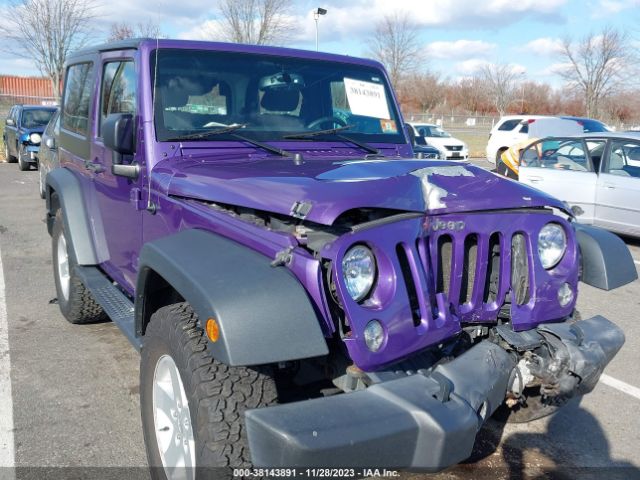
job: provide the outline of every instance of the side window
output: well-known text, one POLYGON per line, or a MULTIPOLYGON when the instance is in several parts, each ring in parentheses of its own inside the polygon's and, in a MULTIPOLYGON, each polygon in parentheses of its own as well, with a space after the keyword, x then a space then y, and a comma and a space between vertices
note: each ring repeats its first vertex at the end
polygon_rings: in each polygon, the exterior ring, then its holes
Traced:
POLYGON ((514 129, 521 121, 523 119, 510 119, 512 120, 508 120, 501 124, 498 128, 499 131, 510 131, 514 129))
POLYGON ((614 175, 635 177, 640 179, 640 143, 626 140, 618 140, 612 142, 608 161, 603 169, 603 173, 608 173, 614 175))
POLYGON ((522 164, 530 167, 547 168, 587 172, 593 171, 589 158, 585 150, 583 142, 579 140, 557 140, 543 140, 536 143, 525 150, 522 155, 522 164))
POLYGON ((54 115, 47 125, 46 129, 45 130, 45 134, 50 137, 54 136, 53 135, 54 130, 58 120, 58 116, 59 115, 55 114, 54 115))
POLYGON ((135 69, 133 61, 120 61, 106 63, 103 70, 101 94, 100 119, 100 131, 99 136, 102 137, 102 124, 108 115, 118 113, 129 113, 135 116, 136 112, 136 78, 135 69))
POLYGON ((87 136, 91 88, 91 77, 92 63, 81 63, 69 67, 67 71, 66 84, 63 101, 62 124, 62 128, 81 135, 87 136))

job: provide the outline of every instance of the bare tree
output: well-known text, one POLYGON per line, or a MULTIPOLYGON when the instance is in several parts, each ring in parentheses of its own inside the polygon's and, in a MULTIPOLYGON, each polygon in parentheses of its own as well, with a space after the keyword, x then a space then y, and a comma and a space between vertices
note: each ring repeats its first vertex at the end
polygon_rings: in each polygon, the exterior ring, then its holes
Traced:
POLYGON ((140 22, 133 24, 125 21, 121 22, 115 22, 111 24, 108 40, 110 41, 121 40, 132 38, 158 38, 163 36, 160 29, 159 25, 150 20, 146 22, 140 22))
POLYGON ((502 64, 488 64, 481 68, 480 75, 485 84, 487 94, 489 99, 501 116, 505 114, 510 103, 516 99, 517 93, 517 79, 519 74, 515 72, 512 65, 502 64))
POLYGON ((425 113, 431 111, 443 103, 445 99, 445 86, 442 82, 439 75, 435 73, 421 72, 408 75, 401 84, 399 95, 405 103, 417 109, 421 113, 425 113))
POLYGON ((634 63, 627 35, 623 32, 607 26, 600 34, 591 33, 576 42, 568 38, 564 39, 559 55, 560 59, 566 64, 566 68, 558 71, 559 75, 571 86, 581 93, 584 99, 587 116, 594 117, 599 114, 599 107, 602 100, 620 90, 622 82, 629 79, 629 64, 634 63))
POLYGON ((486 84, 483 79, 477 76, 463 78, 449 88, 449 95, 451 103, 460 107, 464 112, 474 114, 487 113, 487 93, 486 84))
POLYGON ((290 35, 294 26, 289 14, 292 7, 292 0, 220 0, 218 7, 221 20, 217 30, 211 32, 212 36, 222 36, 225 40, 237 43, 256 44, 275 44, 285 41, 290 35))
POLYGON ((4 40, 3 47, 12 53, 33 60, 43 75, 47 76, 51 82, 54 96, 59 99, 65 61, 69 52, 85 44, 89 37, 89 25, 94 16, 94 7, 93 0, 10 0, 7 9, 7 15, 0 27, 0 35, 4 40))
POLYGON ((407 12, 397 13, 385 16, 376 26, 374 35, 370 39, 371 44, 370 54, 384 64, 389 74, 392 84, 397 88, 404 77, 415 72, 421 63, 421 50, 417 27, 407 12))

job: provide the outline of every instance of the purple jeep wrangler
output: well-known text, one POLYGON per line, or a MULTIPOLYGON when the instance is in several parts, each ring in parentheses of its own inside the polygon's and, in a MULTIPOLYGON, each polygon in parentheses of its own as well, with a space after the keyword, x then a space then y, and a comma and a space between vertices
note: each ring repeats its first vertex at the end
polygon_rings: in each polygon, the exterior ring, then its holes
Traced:
POLYGON ((415 159, 386 73, 376 61, 287 49, 172 40, 137 40, 109 44, 74 53, 67 64, 59 146, 61 167, 47 174, 45 193, 59 307, 68 321, 80 324, 110 317, 140 352, 140 403, 148 459, 156 478, 183 476, 180 467, 317 466, 409 468, 436 471, 469 457, 479 428, 500 407, 516 422, 551 414, 570 397, 589 392, 625 340, 622 331, 602 316, 580 320, 575 311, 578 280, 609 290, 637 278, 627 246, 610 233, 576 224, 569 208, 556 199, 473 166, 415 159))

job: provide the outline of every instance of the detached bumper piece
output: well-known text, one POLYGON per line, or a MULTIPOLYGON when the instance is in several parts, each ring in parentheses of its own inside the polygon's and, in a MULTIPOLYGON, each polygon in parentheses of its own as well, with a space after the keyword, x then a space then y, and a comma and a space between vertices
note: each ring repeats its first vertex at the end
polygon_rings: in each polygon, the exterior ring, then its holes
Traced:
POLYGON ((418 374, 374 385, 362 391, 246 412, 246 422, 253 463, 257 466, 282 466, 301 467, 320 466, 410 468, 436 471, 463 460, 471 454, 476 434, 483 422, 503 401, 510 374, 516 362, 505 350, 489 342, 482 342, 448 364, 439 367, 428 377, 418 374))
MULTIPOLYGON (((624 343, 624 336, 621 330, 605 318, 598 316, 581 322, 542 325, 535 330, 516 332, 499 329, 498 333, 509 346, 505 349, 488 341, 482 341, 451 362, 439 366, 429 375, 415 374, 373 385, 365 390, 318 399, 247 411, 246 422, 253 464, 262 467, 380 467, 438 471, 470 457, 478 429, 504 400, 517 362, 536 351, 551 349, 554 353, 548 365, 552 371, 560 360, 568 377, 575 378, 571 383, 562 382, 562 395, 588 392, 595 386, 602 371, 624 343)), ((540 364, 540 376, 553 377, 540 364)))

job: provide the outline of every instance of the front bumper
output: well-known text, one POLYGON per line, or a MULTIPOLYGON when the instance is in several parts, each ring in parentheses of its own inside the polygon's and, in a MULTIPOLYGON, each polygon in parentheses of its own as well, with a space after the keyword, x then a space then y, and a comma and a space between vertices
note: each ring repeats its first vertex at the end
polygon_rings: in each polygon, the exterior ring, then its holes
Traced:
POLYGON ((23 157, 23 161, 27 161, 31 163, 37 163, 39 150, 39 145, 26 145, 21 153, 23 157))
POLYGON ((583 381, 575 387, 575 393, 585 393, 593 388, 604 368, 624 343, 624 336, 620 329, 602 316, 572 324, 543 325, 527 332, 509 332, 513 346, 506 349, 490 341, 482 341, 452 361, 439 366, 428 375, 415 374, 376 384, 357 392, 254 410, 246 411, 246 424, 253 463, 257 466, 316 467, 382 467, 437 471, 470 457, 478 430, 503 401, 509 387, 510 378, 518 360, 518 345, 543 340, 545 335, 553 335, 560 339, 572 361, 570 366, 583 381))

